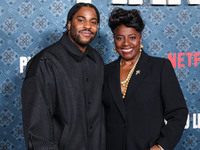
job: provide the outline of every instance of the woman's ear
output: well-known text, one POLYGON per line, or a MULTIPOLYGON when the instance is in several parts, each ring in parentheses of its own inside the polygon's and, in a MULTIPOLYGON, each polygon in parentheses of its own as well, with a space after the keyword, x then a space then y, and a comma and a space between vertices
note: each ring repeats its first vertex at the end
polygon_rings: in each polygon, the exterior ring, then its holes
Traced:
POLYGON ((140 45, 142 42, 142 36, 141 34, 140 41, 140 45))

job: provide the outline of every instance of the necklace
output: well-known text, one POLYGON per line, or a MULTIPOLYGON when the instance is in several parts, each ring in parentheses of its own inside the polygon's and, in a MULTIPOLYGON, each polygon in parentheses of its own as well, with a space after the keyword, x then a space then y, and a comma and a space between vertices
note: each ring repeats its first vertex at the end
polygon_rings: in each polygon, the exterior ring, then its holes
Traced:
MULTIPOLYGON (((119 83, 124 87, 125 87, 125 90, 124 90, 122 98, 124 99, 126 95, 128 85, 132 75, 135 69, 141 55, 141 52, 138 58, 132 68, 129 72, 125 80, 119 83)), ((120 62, 120 67, 121 65, 121 60, 120 62)))

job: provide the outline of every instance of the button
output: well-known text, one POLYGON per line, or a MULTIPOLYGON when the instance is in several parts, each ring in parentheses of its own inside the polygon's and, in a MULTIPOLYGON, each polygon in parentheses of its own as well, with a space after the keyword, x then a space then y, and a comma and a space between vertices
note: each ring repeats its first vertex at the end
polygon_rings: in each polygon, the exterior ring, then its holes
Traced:
POLYGON ((90 126, 90 130, 94 129, 93 128, 93 126, 90 126))
POLYGON ((88 104, 90 105, 91 103, 89 100, 88 104))
POLYGON ((86 78, 87 83, 89 80, 89 78, 86 78))

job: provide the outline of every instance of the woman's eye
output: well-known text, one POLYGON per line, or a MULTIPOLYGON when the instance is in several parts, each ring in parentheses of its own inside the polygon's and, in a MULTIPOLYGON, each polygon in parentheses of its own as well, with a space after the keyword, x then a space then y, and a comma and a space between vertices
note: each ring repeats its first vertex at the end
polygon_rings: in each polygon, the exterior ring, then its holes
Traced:
POLYGON ((131 41, 132 40, 136 39, 136 37, 130 37, 131 41))
POLYGON ((120 37, 115 38, 119 41, 121 41, 123 39, 120 37))

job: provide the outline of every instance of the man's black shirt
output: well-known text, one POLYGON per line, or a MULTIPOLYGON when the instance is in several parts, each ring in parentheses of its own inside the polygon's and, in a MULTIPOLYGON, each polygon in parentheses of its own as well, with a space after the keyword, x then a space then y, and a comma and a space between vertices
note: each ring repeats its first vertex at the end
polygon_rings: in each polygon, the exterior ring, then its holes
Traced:
POLYGON ((104 69, 104 65, 101 56, 91 47, 89 45, 84 54, 69 38, 65 32, 63 36, 59 41, 40 52, 29 61, 27 68, 26 77, 23 84, 22 93, 23 117, 23 123, 26 146, 30 149, 45 150, 49 149, 56 150, 104 150, 105 145, 104 140, 105 140, 103 111, 102 100, 102 93, 104 69))

